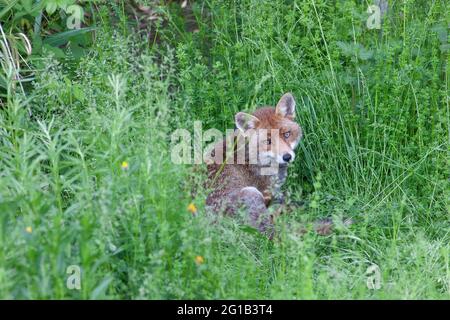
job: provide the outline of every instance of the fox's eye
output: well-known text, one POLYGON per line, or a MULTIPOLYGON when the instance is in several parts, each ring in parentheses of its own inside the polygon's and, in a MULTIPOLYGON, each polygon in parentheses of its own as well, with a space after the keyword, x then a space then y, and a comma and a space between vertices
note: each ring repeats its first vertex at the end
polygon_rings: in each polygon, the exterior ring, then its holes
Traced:
POLYGON ((289 138, 290 134, 290 131, 284 133, 284 138, 287 138, 285 139, 289 138))
POLYGON ((268 139, 263 141, 264 144, 269 145, 271 144, 271 139, 270 138, 268 139))

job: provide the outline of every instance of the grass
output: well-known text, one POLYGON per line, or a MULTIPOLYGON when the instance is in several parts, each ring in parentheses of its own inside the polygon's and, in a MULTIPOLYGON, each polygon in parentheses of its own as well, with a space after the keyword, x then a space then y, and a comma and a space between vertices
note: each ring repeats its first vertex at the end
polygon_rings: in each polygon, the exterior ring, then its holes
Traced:
POLYGON ((32 91, 25 96, 11 91, 0 115, 0 297, 32 299, 229 299, 450 299, 449 239, 449 122, 448 49, 439 35, 446 31, 445 1, 397 1, 391 4, 380 31, 365 28, 367 3, 358 1, 229 1, 198 1, 191 7, 199 32, 184 31, 186 23, 180 8, 175 4, 164 8, 167 24, 159 29, 159 45, 150 46, 126 27, 124 16, 116 31, 107 10, 100 11, 98 36, 89 54, 78 60, 68 57, 59 62, 47 54, 35 62, 36 74, 32 91), (177 128, 193 129, 193 120, 201 120, 205 129, 213 127, 223 130, 232 127, 235 112, 275 103, 285 91, 292 91, 298 102, 298 120, 305 133, 285 189, 291 199, 307 203, 276 222, 281 240, 271 242, 230 218, 218 219, 204 211, 204 166, 176 165, 170 162, 170 134, 177 128), (322 217, 352 217, 356 223, 349 228, 340 225, 332 236, 300 235, 296 230, 322 217), (66 286, 70 264, 82 267, 81 290, 69 290, 66 286), (381 281, 379 290, 369 290, 367 269, 374 264, 378 265, 381 281), (195 216, 187 210, 191 202, 198 208, 195 216))

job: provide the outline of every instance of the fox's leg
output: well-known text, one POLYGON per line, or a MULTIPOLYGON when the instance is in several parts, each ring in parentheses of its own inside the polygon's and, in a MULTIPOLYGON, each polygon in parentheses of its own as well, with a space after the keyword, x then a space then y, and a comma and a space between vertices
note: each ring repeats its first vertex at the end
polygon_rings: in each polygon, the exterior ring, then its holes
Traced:
POLYGON ((253 187, 244 187, 239 192, 239 200, 240 204, 245 206, 250 218, 250 223, 255 227, 261 232, 267 234, 271 239, 273 236, 273 226, 270 214, 267 208, 265 203, 265 199, 263 195, 257 188, 253 187))

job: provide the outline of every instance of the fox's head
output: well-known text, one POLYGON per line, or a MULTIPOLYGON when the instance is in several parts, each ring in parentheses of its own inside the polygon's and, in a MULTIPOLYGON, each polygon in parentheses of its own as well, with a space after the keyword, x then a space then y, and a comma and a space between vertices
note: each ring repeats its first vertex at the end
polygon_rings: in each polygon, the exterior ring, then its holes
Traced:
POLYGON ((281 98, 275 107, 263 107, 258 109, 251 115, 246 113, 240 112, 235 115, 235 124, 242 134, 247 137, 257 145, 257 148, 250 148, 250 157, 254 157, 259 165, 267 165, 274 162, 280 165, 286 165, 294 160, 295 156, 294 150, 302 136, 302 131, 300 126, 294 121, 295 113, 295 100, 291 93, 286 93, 281 98))

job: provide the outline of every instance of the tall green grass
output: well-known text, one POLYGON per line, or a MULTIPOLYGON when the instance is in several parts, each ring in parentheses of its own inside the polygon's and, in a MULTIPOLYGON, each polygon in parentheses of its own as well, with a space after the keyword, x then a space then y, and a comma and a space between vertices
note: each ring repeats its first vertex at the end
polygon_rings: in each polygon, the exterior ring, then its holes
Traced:
POLYGON ((445 1, 405 1, 392 3, 379 31, 365 28, 367 3, 358 1, 247 1, 200 1, 191 6, 199 32, 184 31, 186 24, 182 10, 175 4, 165 8, 168 24, 159 30, 160 44, 150 48, 142 39, 121 27, 117 32, 104 11, 97 39, 90 52, 78 62, 44 56, 38 67, 33 91, 28 95, 11 95, 0 112, 0 298, 113 299, 202 298, 359 299, 450 298, 448 149, 449 133, 448 78, 448 50, 440 35, 448 24, 445 1), (290 199, 305 200, 305 207, 294 208, 277 222, 280 239, 272 242, 232 219, 212 216, 204 210, 204 166, 173 165, 170 160, 170 134, 177 128, 193 129, 193 120, 202 120, 205 128, 231 129, 235 112, 275 103, 283 92, 292 91, 297 99, 298 119, 305 133, 286 187, 290 199), (352 217, 356 223, 350 227, 338 225, 334 234, 326 238, 298 231, 321 217, 352 217), (81 291, 66 288, 67 266, 81 266, 81 291), (382 284, 379 290, 368 289, 366 269, 375 263, 379 267, 382 284), (199 211, 193 216, 186 208, 193 202, 199 211))

